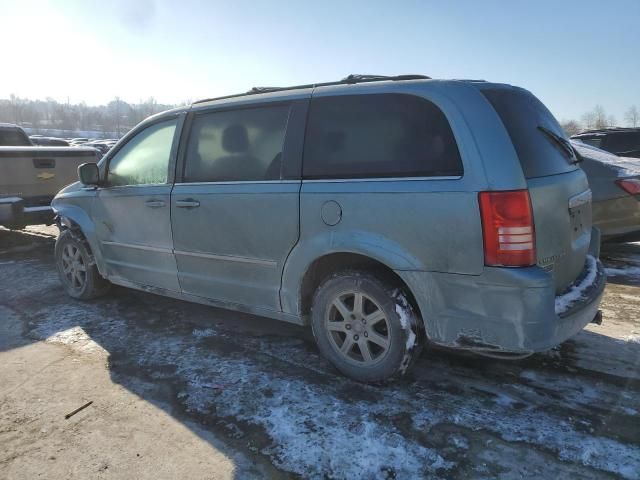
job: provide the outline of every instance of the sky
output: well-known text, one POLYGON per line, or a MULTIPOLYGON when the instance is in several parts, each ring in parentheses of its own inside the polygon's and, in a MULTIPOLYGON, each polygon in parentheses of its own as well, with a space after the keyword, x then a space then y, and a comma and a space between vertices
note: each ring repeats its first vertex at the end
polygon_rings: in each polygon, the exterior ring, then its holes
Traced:
POLYGON ((282 86, 336 80, 352 73, 396 74, 417 73, 437 78, 473 78, 513 84, 532 90, 552 111, 559 120, 576 119, 599 103, 622 124, 625 112, 633 103, 640 108, 640 0, 472 1, 385 0, 354 1, 208 0, 104 0, 64 1, 0 0, 0 99, 14 95, 31 98, 52 98, 73 103, 104 104, 116 97, 132 103, 152 96, 161 103, 176 103, 245 91, 254 86, 282 86))

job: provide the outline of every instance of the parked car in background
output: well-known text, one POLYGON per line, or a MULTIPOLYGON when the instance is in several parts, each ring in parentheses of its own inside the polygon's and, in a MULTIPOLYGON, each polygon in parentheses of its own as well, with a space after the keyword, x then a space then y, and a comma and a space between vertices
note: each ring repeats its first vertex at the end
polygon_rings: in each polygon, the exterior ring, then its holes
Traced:
POLYGON ((99 159, 97 151, 91 148, 53 147, 33 146, 29 138, 21 128, 15 125, 1 124, 0 132, 0 224, 12 228, 21 228, 30 224, 53 223, 54 216, 50 203, 55 194, 62 188, 77 179, 77 167, 82 163, 95 161, 99 159))
POLYGON ((600 229, 603 241, 615 241, 619 242, 640 240, 640 159, 629 158, 624 159, 587 144, 575 140, 571 142, 583 160, 581 166, 587 175, 593 196, 593 225, 600 229))
POLYGON ((558 122, 535 96, 519 87, 476 81, 436 81, 420 76, 350 76, 342 81, 288 88, 256 89, 246 94, 200 102, 151 117, 129 132, 99 163, 80 166, 80 182, 63 189, 52 202, 61 228, 54 255, 63 287, 74 298, 89 299, 104 293, 109 282, 164 295, 253 313, 310 326, 320 350, 341 372, 361 381, 377 382, 406 372, 426 341, 506 358, 546 350, 571 337, 596 318, 605 283, 604 269, 598 259, 600 241, 591 224, 591 193, 585 175, 558 122))
POLYGON ((80 145, 87 147, 91 147, 97 149, 103 156, 109 150, 110 146, 105 141, 101 140, 95 140, 87 142, 86 142, 80 145))
POLYGON ((29 137, 32 143, 37 146, 71 146, 66 140, 54 137, 47 137, 39 135, 33 135, 29 137))
POLYGON ((640 128, 605 128, 607 129, 592 130, 586 131, 572 136, 571 138, 609 152, 621 157, 631 157, 640 158, 640 128))

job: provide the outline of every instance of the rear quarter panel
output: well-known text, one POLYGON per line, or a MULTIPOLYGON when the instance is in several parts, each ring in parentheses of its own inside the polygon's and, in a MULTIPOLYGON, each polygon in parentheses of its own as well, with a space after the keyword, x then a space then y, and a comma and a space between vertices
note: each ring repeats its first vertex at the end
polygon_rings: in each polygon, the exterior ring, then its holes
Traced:
POLYGON ((477 195, 478 191, 494 188, 510 189, 524 188, 525 182, 512 146, 501 125, 487 121, 487 115, 493 115, 499 123, 497 115, 476 89, 464 83, 448 82, 403 82, 391 90, 380 85, 339 86, 320 89, 313 95, 376 93, 407 93, 423 96, 440 107, 451 125, 462 159, 464 174, 459 178, 347 180, 304 180, 301 189, 301 236, 285 266, 281 296, 283 310, 288 313, 299 313, 300 286, 304 274, 314 260, 327 254, 343 252, 357 253, 377 260, 394 270, 442 272, 472 275, 480 275, 484 268, 483 240, 477 195), (323 211, 328 209, 335 217, 338 210, 339 222, 332 226, 323 219, 323 211), (507 161, 486 161, 486 154, 490 159, 506 157, 507 161))

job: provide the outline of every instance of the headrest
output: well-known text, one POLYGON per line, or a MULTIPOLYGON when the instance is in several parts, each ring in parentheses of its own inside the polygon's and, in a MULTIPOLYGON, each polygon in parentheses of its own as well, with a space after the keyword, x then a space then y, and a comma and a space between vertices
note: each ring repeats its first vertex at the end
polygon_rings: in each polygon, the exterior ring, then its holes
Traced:
POLYGON ((223 133, 222 144, 223 148, 228 152, 233 153, 247 152, 249 146, 249 142, 247 130, 245 126, 240 124, 234 124, 226 128, 223 133))

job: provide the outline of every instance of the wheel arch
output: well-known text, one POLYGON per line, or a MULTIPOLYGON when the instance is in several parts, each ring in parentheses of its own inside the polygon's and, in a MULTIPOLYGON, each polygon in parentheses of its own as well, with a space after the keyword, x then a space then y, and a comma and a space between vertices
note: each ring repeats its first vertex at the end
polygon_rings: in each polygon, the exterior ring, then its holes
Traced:
POLYGON ((365 254, 351 251, 330 252, 316 258, 308 265, 300 279, 297 295, 297 304, 298 312, 304 319, 309 315, 314 294, 320 284, 332 275, 341 271, 356 270, 370 272, 393 285, 403 290, 416 313, 420 316, 420 308, 409 285, 388 265, 384 262, 365 254))
POLYGON ((101 275, 105 277, 105 266, 102 254, 96 234, 95 229, 95 224, 83 209, 73 205, 57 205, 55 210, 56 216, 56 223, 61 230, 70 229, 82 236, 85 241, 101 275))

